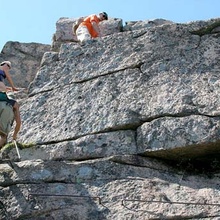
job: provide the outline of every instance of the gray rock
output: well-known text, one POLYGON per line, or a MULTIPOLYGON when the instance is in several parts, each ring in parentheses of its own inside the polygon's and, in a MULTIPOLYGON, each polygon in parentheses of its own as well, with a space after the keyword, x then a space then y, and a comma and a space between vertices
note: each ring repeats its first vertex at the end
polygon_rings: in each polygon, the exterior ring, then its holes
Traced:
POLYGON ((46 51, 50 51, 51 46, 49 45, 42 44, 38 43, 24 43, 8 41, 4 46, 0 54, 0 60, 10 60, 12 64, 12 68, 10 72, 12 78, 16 87, 19 87, 27 89, 29 85, 33 80, 35 77, 42 59, 43 55, 46 51))
MULTIPOLYGON (((0 219, 46 219, 50 220, 71 219, 121 219, 219 219, 220 177, 220 154, 219 150, 220 136, 220 127, 219 118, 220 114, 219 45, 219 19, 191 22, 187 24, 179 24, 161 19, 151 21, 128 22, 121 33, 112 28, 113 33, 83 46, 73 42, 61 42, 57 51, 46 51, 41 61, 35 78, 29 86, 28 97, 19 100, 23 125, 18 140, 19 151, 21 156, 20 162, 14 145, 5 146, 0 152, 0 219)), ((60 24, 64 31, 72 21, 63 20, 64 24, 60 24)), ((60 39, 69 34, 59 32, 60 39)), ((114 20, 113 25, 120 24, 119 20, 114 20)))
MULTIPOLYGON (((52 49, 55 51, 59 51, 60 46, 64 43, 71 42, 78 42, 77 38, 74 32, 73 31, 73 25, 78 22, 76 21, 80 18, 67 18, 63 17, 58 20, 56 24, 56 32, 54 33, 52 45, 52 49)), ((123 26, 122 23, 122 19, 116 18, 110 18, 106 21, 100 22, 100 29, 102 33, 103 36, 110 35, 122 31, 123 26)))

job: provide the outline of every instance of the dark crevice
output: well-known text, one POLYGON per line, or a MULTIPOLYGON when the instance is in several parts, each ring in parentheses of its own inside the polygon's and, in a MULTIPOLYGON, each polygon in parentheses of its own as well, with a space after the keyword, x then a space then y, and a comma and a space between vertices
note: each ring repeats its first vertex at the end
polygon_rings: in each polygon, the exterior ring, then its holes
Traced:
MULTIPOLYGON (((91 183, 104 182, 125 180, 129 180, 146 179, 143 177, 144 178, 137 176, 133 177, 129 177, 123 176, 125 177, 120 177, 116 176, 118 177, 106 178, 98 178, 96 177, 92 178, 88 178, 84 179, 76 176, 74 180, 69 180, 63 181, 59 180, 43 181, 45 180, 28 181, 16 181, 12 183, 4 184, 0 184, 0 187, 6 188, 11 186, 24 185, 34 185, 51 184, 71 184, 69 185, 76 184, 91 183)), ((29 193, 31 193, 30 191, 29 193)))
POLYGON ((138 122, 130 124, 124 124, 116 127, 108 128, 104 129, 106 130, 91 133, 82 135, 76 136, 73 138, 69 138, 60 140, 44 142, 40 142, 35 144, 36 145, 46 145, 55 144, 68 141, 73 141, 86 136, 91 135, 101 134, 109 132, 114 132, 124 130, 132 130, 136 131, 138 127, 139 127, 145 123, 154 121, 155 120, 166 117, 175 118, 179 118, 186 117, 194 115, 194 116, 198 115, 199 116, 203 116, 211 118, 215 118, 220 117, 220 116, 212 116, 204 114, 201 114, 193 112, 189 113, 170 114, 168 113, 158 116, 150 117, 144 120, 145 119, 140 119, 138 122))
POLYGON ((128 69, 139 69, 139 71, 142 64, 143 66, 144 62, 140 61, 140 62, 133 64, 133 65, 118 69, 114 70, 115 71, 110 71, 99 75, 84 79, 78 81, 74 81, 66 85, 58 86, 57 86, 53 88, 48 89, 40 91, 41 92, 32 93, 28 94, 28 97, 32 97, 36 95, 52 91, 60 88, 61 87, 77 84, 79 84, 94 80, 101 77, 109 75, 115 74, 119 72, 124 71, 128 69))
POLYGON ((190 31, 191 34, 200 36, 199 41, 197 45, 194 49, 198 49, 199 45, 200 46, 202 39, 201 37, 205 35, 208 35, 220 33, 219 31, 215 31, 216 28, 220 27, 220 21, 218 21, 206 27, 204 27, 198 30, 192 31, 190 31))
POLYGON ((136 63, 130 66, 128 66, 123 68, 117 69, 113 71, 111 71, 95 76, 85 79, 77 81, 72 82, 68 85, 75 84, 78 83, 76 84, 87 82, 98 78, 101 77, 114 74, 119 72, 124 71, 128 69, 132 69, 141 68, 139 67, 145 63, 141 61, 138 63, 136 63))
POLYGON ((220 169, 220 154, 211 154, 209 155, 205 155, 205 157, 190 159, 184 159, 177 161, 167 160, 163 160, 163 162, 169 166, 173 167, 175 170, 183 172, 190 175, 203 175, 209 178, 211 178, 217 173, 219 173, 220 169))
POLYGON ((200 45, 202 40, 200 36, 199 41, 196 47, 194 48, 197 49, 198 49, 200 45))
POLYGON ((214 23, 202 28, 198 30, 192 31, 189 32, 196 35, 199 35, 201 37, 208 34, 214 34, 219 33, 219 31, 215 31, 216 28, 220 27, 220 20, 215 22, 214 23))
POLYGON ((174 170, 171 165, 166 164, 166 166, 167 168, 170 167, 170 169, 164 169, 155 167, 155 165, 146 165, 139 163, 139 161, 147 159, 150 161, 150 160, 155 163, 156 163, 156 160, 158 164, 165 164, 163 159, 147 156, 140 155, 136 154, 130 155, 132 156, 137 156, 136 160, 132 161, 133 162, 126 161, 122 159, 116 157, 110 158, 110 161, 114 161, 112 162, 124 165, 137 167, 148 168, 153 170, 157 170, 169 173, 174 172, 174 170))
POLYGON ((61 184, 70 184, 74 183, 73 181, 69 180, 61 181, 63 180, 48 180, 50 181, 44 180, 35 180, 17 181, 16 180, 13 182, 9 182, 5 181, 5 183, 0 183, 0 187, 8 187, 20 185, 25 185, 32 184, 30 185, 45 184, 52 184, 56 183, 61 184))
POLYGON ((215 174, 220 172, 220 153, 207 154, 202 157, 203 156, 196 158, 179 158, 178 160, 170 158, 171 159, 166 159, 161 157, 157 157, 155 152, 152 156, 149 152, 149 154, 135 154, 132 156, 137 156, 137 159, 130 162, 116 157, 116 158, 109 159, 116 163, 117 163, 125 165, 139 167, 143 167, 155 170, 157 170, 169 173, 184 173, 187 175, 195 174, 198 175, 204 175, 210 178, 215 174), (153 165, 145 165, 138 162, 145 159, 147 159, 152 161, 153 162, 158 161, 155 163, 165 166, 167 169, 158 168, 153 165))
POLYGON ((143 32, 139 33, 134 33, 133 36, 134 39, 144 36, 148 31, 144 30, 143 32))
POLYGON ((151 158, 152 159, 156 159, 173 168, 174 170, 179 171, 187 172, 189 174, 204 174, 209 177, 216 173, 220 173, 220 141, 216 141, 211 143, 203 143, 181 147, 179 147, 172 149, 168 149, 153 151, 146 152, 138 154, 143 157, 151 158))
POLYGON ((45 161, 49 162, 51 161, 64 162, 68 163, 77 162, 75 163, 79 162, 90 161, 102 159, 105 157, 83 157, 85 158, 75 159, 59 158, 47 160, 43 160, 45 163, 45 161))
POLYGON ((45 90, 35 93, 32 93, 28 94, 28 97, 32 97, 36 95, 48 92, 52 91, 58 88, 57 86, 56 88, 52 88, 45 90))

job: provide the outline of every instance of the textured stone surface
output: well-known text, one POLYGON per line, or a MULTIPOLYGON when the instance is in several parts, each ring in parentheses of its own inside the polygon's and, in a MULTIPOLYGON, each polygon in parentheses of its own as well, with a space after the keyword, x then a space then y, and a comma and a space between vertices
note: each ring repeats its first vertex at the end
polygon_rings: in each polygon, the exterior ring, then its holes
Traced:
POLYGON ((13 171, 9 166, 4 166, 4 184, 0 194, 4 197, 4 207, 8 211, 4 214, 13 217, 19 216, 23 219, 57 219, 61 218, 70 219, 141 219, 179 218, 188 218, 212 216, 214 215, 218 216, 219 210, 219 206, 213 206, 218 203, 218 199, 220 195, 218 183, 219 178, 205 179, 207 178, 192 175, 176 174, 171 168, 169 171, 161 169, 157 170, 152 167, 151 168, 130 166, 116 163, 106 160, 91 161, 78 163, 52 162, 45 162, 39 160, 28 162, 27 161, 16 163, 13 171), (13 206, 10 206, 10 201, 13 201, 13 206))
MULTIPOLYGON (((78 42, 76 35, 73 32, 73 25, 77 23, 77 20, 80 18, 72 18, 62 17, 64 18, 60 18, 56 23, 56 32, 54 33, 52 45, 52 49, 56 51, 57 49, 58 51, 62 43, 71 42, 78 42)), ((104 36, 105 36, 120 32, 120 30, 121 32, 123 27, 122 23, 122 19, 114 18, 110 18, 106 21, 100 22, 99 26, 103 37, 104 36)))
POLYGON ((184 117, 177 118, 171 117, 165 117, 160 119, 154 120, 151 122, 143 124, 138 130, 138 136, 137 144, 139 152, 165 150, 164 152, 166 155, 167 150, 180 148, 180 155, 175 154, 180 158, 185 157, 194 157, 198 156, 199 152, 206 153, 211 152, 214 150, 219 153, 220 152, 219 145, 214 143, 219 141, 220 133, 219 129, 220 125, 219 117, 212 118, 205 116, 188 116, 184 117), (190 153, 186 154, 183 148, 184 146, 190 149, 190 153), (195 152, 193 153, 193 148, 195 152))
POLYGON ((38 43, 24 43, 8 41, 5 45, 2 50, 0 54, 0 58, 1 62, 4 60, 10 60, 12 64, 12 68, 10 72, 12 78, 14 82, 15 86, 27 89, 29 85, 33 80, 35 77, 42 59, 43 55, 46 51, 50 51, 51 46, 49 45, 42 44, 38 43))
MULTIPOLYGON (((103 133, 99 134, 89 135, 79 138, 75 140, 70 140, 62 141, 59 143, 53 143, 55 144, 33 146, 29 148, 22 149, 20 153, 22 156, 22 160, 40 159, 45 160, 80 160, 93 159, 111 156, 116 155, 135 154, 137 151, 136 146, 135 131, 120 131, 103 133)), ((8 155, 11 158, 17 158, 17 153, 15 149, 14 150, 8 151, 7 154, 3 154, 2 157, 3 159, 7 159, 8 155)))
POLYGON ((218 219, 220 211, 220 188, 219 184, 220 176, 220 124, 220 107, 219 53, 220 49, 219 32, 219 19, 193 22, 186 24, 178 24, 160 19, 152 21, 127 22, 123 32, 116 32, 85 46, 81 46, 76 43, 63 43, 58 51, 47 51, 42 58, 37 74, 29 88, 29 97, 19 100, 23 124, 19 137, 20 161, 13 145, 7 146, 0 151, 0 219, 67 220, 142 219, 218 219))
POLYGON ((219 116, 219 89, 218 66, 219 39, 216 34, 201 37, 190 32, 196 24, 166 24, 160 26, 132 31, 109 36, 88 46, 83 46, 72 44, 63 44, 58 55, 58 60, 54 62, 48 61, 48 65, 44 65, 39 71, 29 90, 32 97, 22 106, 25 113, 24 118, 23 141, 45 142, 72 139, 93 133, 130 128, 135 129, 143 123, 163 116, 182 117, 190 115, 219 116), (26 111, 31 106, 32 111, 26 111), (31 128, 25 124, 32 124, 31 128), (41 132, 36 132, 39 127, 41 132))

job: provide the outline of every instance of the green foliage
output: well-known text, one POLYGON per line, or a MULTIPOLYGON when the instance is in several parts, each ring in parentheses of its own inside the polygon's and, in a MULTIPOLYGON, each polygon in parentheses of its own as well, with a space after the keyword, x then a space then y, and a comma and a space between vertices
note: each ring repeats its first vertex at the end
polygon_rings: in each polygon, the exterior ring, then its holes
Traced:
POLYGON ((220 27, 220 20, 213 23, 214 24, 208 25, 208 26, 195 31, 191 31, 192 34, 195 34, 200 36, 200 37, 207 34, 211 34, 214 29, 218 27, 220 27))
MULTIPOLYGON (((17 141, 17 145, 19 149, 32 148, 30 147, 36 146, 32 143, 27 144, 19 143, 17 141)), ((13 142, 11 142, 7 144, 2 148, 1 149, 0 151, 9 151, 13 148, 15 148, 15 146, 13 142)))

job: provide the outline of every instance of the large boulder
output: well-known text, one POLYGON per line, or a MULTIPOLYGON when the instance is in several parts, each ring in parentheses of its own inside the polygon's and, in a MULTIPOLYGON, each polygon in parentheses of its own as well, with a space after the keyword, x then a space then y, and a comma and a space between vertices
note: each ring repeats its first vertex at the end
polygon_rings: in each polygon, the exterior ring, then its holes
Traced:
POLYGON ((147 22, 130 23, 126 31, 112 34, 84 46, 71 42, 63 42, 58 51, 49 51, 45 53, 35 78, 29 87, 28 98, 21 100, 22 129, 20 133, 18 145, 21 157, 20 161, 14 145, 6 145, 0 153, 1 162, 0 171, 0 219, 31 219, 35 220, 46 219, 81 219, 121 219, 215 219, 219 218, 220 178, 220 104, 219 53, 220 49, 219 34, 219 19, 191 22, 187 24, 179 24, 158 19, 154 24, 147 22))
MULTIPOLYGON (((60 46, 62 43, 71 42, 78 42, 77 38, 73 30, 73 26, 75 25, 80 18, 67 18, 63 17, 58 20, 56 24, 56 31, 53 36, 52 49, 55 51, 59 50, 60 46)), ((106 21, 100 22, 99 26, 103 36, 105 36, 116 33, 121 32, 123 27, 122 23, 122 19, 112 18, 110 18, 106 21)))
POLYGON ((14 82, 15 86, 27 89, 29 85, 33 80, 38 70, 44 53, 48 51, 50 51, 51 46, 49 45, 42 44, 38 43, 24 43, 8 41, 4 46, 0 54, 0 60, 10 60, 12 64, 12 68, 10 72, 11 75, 14 82))

